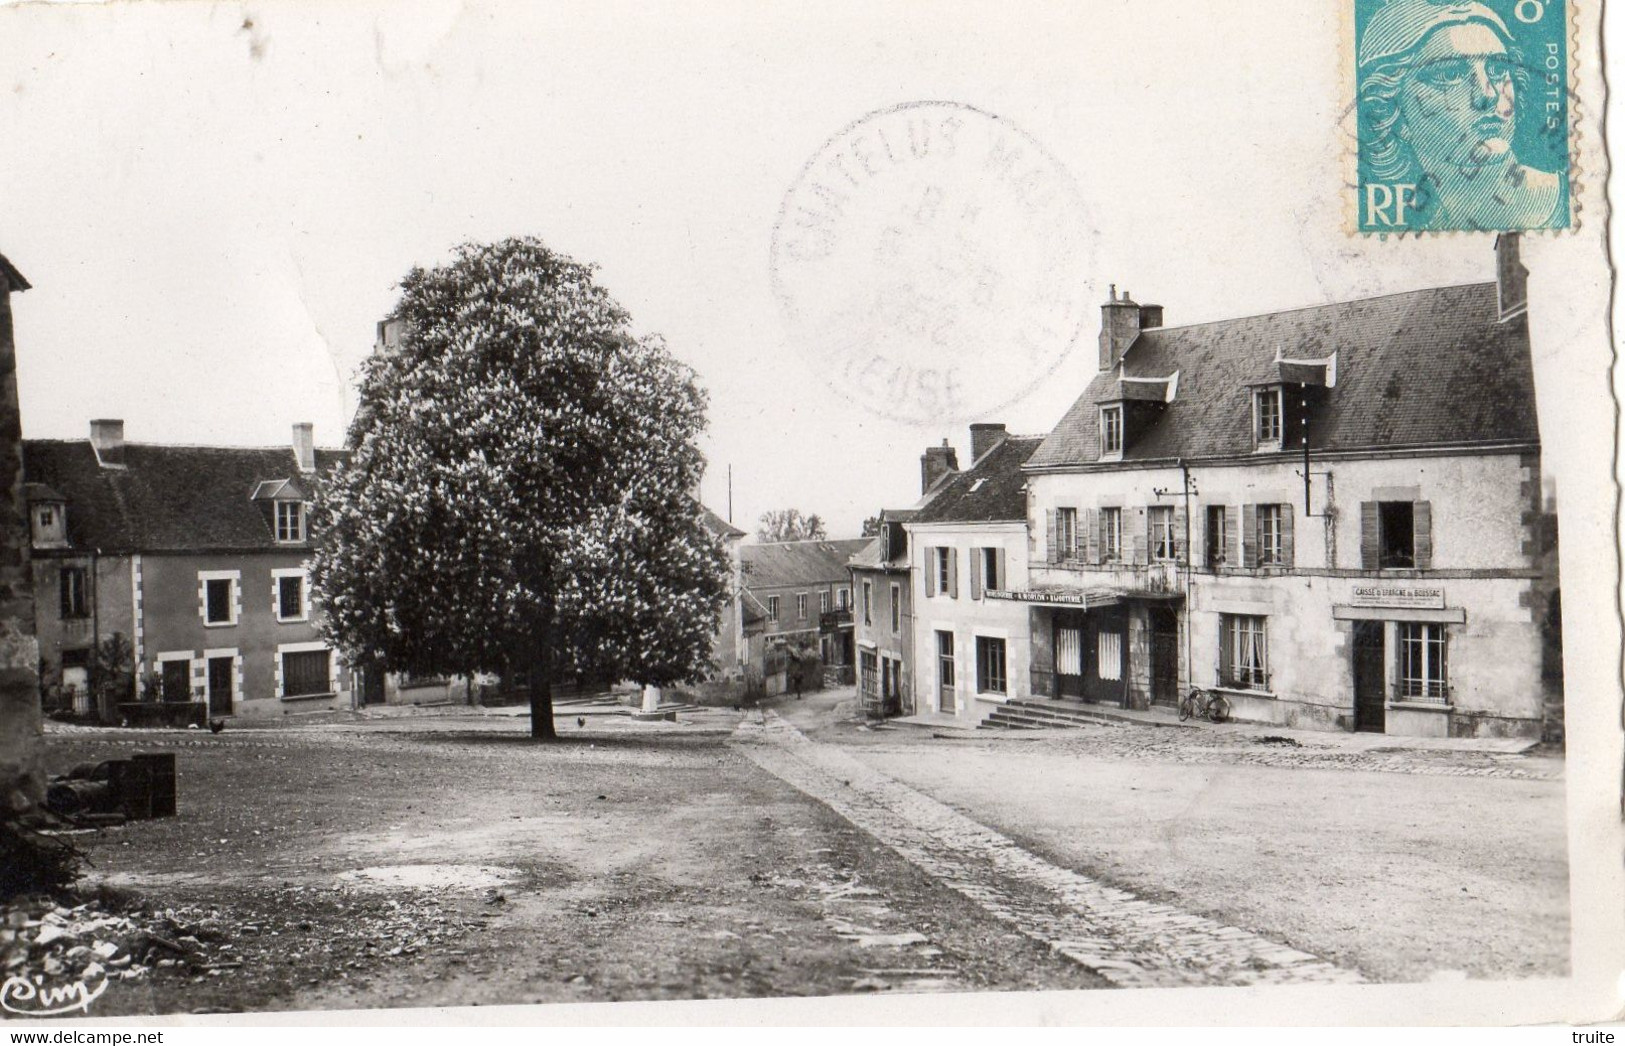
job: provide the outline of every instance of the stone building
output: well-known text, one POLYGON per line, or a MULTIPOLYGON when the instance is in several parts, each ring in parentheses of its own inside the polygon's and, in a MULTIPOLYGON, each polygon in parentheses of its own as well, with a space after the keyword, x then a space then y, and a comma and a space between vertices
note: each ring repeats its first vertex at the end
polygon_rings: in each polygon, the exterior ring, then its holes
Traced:
POLYGON ((28 440, 23 447, 44 683, 60 708, 98 719, 136 721, 158 713, 135 704, 201 706, 210 717, 271 715, 351 706, 354 675, 317 632, 306 562, 310 552, 309 505, 318 477, 345 453, 315 448, 310 424, 295 425, 291 445, 279 448, 205 447, 126 443, 122 420, 91 421, 89 440, 28 440), (113 670, 95 652, 112 648, 128 656, 134 692, 92 687, 94 674, 113 670))
POLYGON ((1025 588, 1008 594, 1027 614, 1032 693, 1140 708, 1174 703, 1190 684, 1223 691, 1238 718, 1280 724, 1434 736, 1540 735, 1542 720, 1543 628, 1557 592, 1544 509, 1524 270, 1512 235, 1500 238, 1494 282, 1432 289, 1181 327, 1162 326, 1161 309, 1114 295, 1104 308, 1098 375, 1026 463, 1028 525, 1036 551, 1025 588))
POLYGON ((743 593, 741 602, 748 676, 770 696, 793 686, 795 670, 803 671, 803 685, 818 685, 804 673, 817 672, 818 666, 851 666, 854 660, 851 580, 846 563, 869 539, 745 543, 740 546, 743 593))
POLYGON ((40 767, 41 725, 39 663, 29 551, 29 525, 24 494, 20 407, 17 391, 12 295, 31 289, 29 283, 9 260, 0 254, 0 487, 5 493, 0 505, 0 530, 4 540, 0 550, 0 819, 28 810, 43 798, 44 782, 40 767))

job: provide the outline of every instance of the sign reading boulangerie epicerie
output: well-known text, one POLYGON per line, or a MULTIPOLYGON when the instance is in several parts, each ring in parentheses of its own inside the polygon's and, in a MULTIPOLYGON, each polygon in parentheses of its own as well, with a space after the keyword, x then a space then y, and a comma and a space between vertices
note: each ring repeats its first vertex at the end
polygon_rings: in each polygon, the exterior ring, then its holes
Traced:
POLYGON ((1354 585, 1351 595, 1351 602, 1353 606, 1417 609, 1441 609, 1445 607, 1444 592, 1442 586, 1410 586, 1387 584, 1354 585))

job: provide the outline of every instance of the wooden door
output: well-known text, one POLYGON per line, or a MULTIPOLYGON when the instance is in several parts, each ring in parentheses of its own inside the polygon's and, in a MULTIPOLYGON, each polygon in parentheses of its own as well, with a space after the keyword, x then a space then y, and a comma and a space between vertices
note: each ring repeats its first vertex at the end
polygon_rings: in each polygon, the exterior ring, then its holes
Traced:
POLYGON ((1127 617, 1119 608, 1090 614, 1086 640, 1088 652, 1093 655, 1094 671, 1086 673, 1086 695, 1090 701, 1127 705, 1127 617))
POLYGON ((1179 638, 1177 615, 1167 607, 1153 607, 1149 610, 1151 677, 1151 702, 1172 706, 1178 703, 1179 638))
POLYGON ((954 653, 954 637, 951 631, 937 631, 938 676, 939 680, 939 712, 951 714, 956 713, 956 669, 954 653))
POLYGON ((233 690, 234 658, 229 656, 210 658, 208 662, 208 706, 210 716, 230 715, 233 713, 233 690))
POLYGON ((1385 624, 1379 621, 1355 621, 1354 625, 1353 668, 1355 730, 1363 732, 1385 732, 1386 669, 1385 624))

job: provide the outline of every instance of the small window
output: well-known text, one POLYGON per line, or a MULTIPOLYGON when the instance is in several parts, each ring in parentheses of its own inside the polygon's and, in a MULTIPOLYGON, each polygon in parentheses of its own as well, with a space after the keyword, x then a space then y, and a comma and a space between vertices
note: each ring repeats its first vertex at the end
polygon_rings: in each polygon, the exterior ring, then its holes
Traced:
POLYGON ((304 610, 304 579, 300 576, 282 576, 277 579, 277 616, 282 621, 301 620, 306 616, 304 610))
POLYGON ((306 539, 304 503, 295 501, 276 501, 276 537, 279 542, 301 542, 306 539))
POLYGON ((235 623, 234 581, 230 579, 209 579, 204 582, 205 586, 205 623, 211 625, 227 625, 235 623))
POLYGON ((900 615, 901 593, 900 586, 894 583, 889 586, 891 628, 892 634, 900 633, 900 615))
POLYGON ((979 692, 1005 694, 1007 689, 1006 660, 1006 645, 1004 639, 978 636, 976 640, 977 668, 977 686, 979 692))
POLYGON ((777 595, 767 597, 768 618, 773 621, 778 621, 779 617, 779 605, 780 601, 777 595))
POLYGON ((797 605, 797 619, 804 621, 807 619, 808 607, 808 598, 806 593, 798 593, 796 597, 797 605))
POLYGON ((1078 545, 1077 534, 1078 513, 1076 508, 1065 507, 1056 509, 1056 534, 1055 546, 1057 556, 1063 561, 1077 558, 1078 545))
POLYGON ((1101 537, 1101 554, 1103 562, 1114 562, 1122 559, 1122 511, 1119 507, 1103 508, 1100 513, 1101 537))
POLYGON ((1284 560, 1283 524, 1282 519, 1283 506, 1279 504, 1266 504, 1258 506, 1258 553, 1260 566, 1282 565, 1284 560))
POLYGON ((1228 524, 1226 507, 1221 506, 1210 506, 1207 510, 1206 551, 1206 563, 1212 569, 1226 564, 1228 540, 1228 524))
POLYGON ((1259 616, 1223 614, 1221 620, 1220 685, 1253 690, 1267 690, 1269 677, 1268 668, 1266 618, 1259 616))
POLYGON ((1259 389, 1255 394, 1256 442, 1260 445, 1279 445, 1282 434, 1282 401, 1280 388, 1259 389))
POLYGON ((848 609, 851 604, 851 592, 849 588, 844 587, 837 590, 837 605, 839 609, 848 609))
POLYGON ((1402 699, 1443 702, 1448 700, 1448 687, 1446 671, 1446 638, 1444 625, 1431 623, 1400 622, 1397 626, 1399 664, 1397 672, 1399 695, 1402 699))
POLYGON ((282 654, 283 696, 288 697, 309 696, 331 692, 330 669, 331 652, 327 650, 288 652, 282 654))
POLYGON ((950 593, 952 582, 952 569, 954 549, 950 547, 938 547, 936 551, 937 557, 937 590, 946 594, 950 593))
POLYGON ((1170 562, 1176 559, 1176 544, 1174 511, 1172 507, 1158 506, 1149 510, 1151 555, 1152 561, 1170 562))
POLYGON ((54 526, 55 520, 55 514, 53 509, 49 508, 41 508, 38 512, 38 523, 41 529, 48 529, 54 526))
POLYGON ((829 612, 830 608, 830 594, 828 590, 819 591, 819 611, 821 615, 829 612))
POLYGON ((1385 569, 1415 567, 1415 516, 1414 503, 1409 501, 1389 502, 1380 502, 1378 506, 1379 532, 1379 566, 1385 569))
POLYGON ((1002 579, 1000 575, 1000 549, 996 547, 986 547, 981 550, 981 567, 983 574, 983 593, 1002 589, 1002 579))
POLYGON ((862 594, 863 604, 863 621, 865 625, 872 625, 873 605, 873 600, 872 583, 866 580, 863 584, 862 594))
POLYGON ((89 603, 87 595, 87 569, 79 566, 62 567, 59 576, 60 600, 60 616, 64 619, 81 619, 89 616, 89 603))
POLYGON ((1101 443, 1102 453, 1106 455, 1121 454, 1123 447, 1123 419, 1121 406, 1110 406, 1101 408, 1101 443))

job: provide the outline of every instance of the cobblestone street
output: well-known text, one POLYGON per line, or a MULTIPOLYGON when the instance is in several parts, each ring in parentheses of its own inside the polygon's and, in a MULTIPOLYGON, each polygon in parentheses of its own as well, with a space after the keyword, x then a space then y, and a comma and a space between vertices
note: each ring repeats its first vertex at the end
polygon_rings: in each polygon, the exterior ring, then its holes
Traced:
POLYGON ((742 750, 760 766, 826 805, 1000 920, 1116 984, 1128 987, 1356 982, 1360 975, 1260 936, 1163 904, 1150 902, 1044 860, 1004 836, 830 746, 811 741, 782 717, 770 711, 746 718, 734 735, 742 750))

